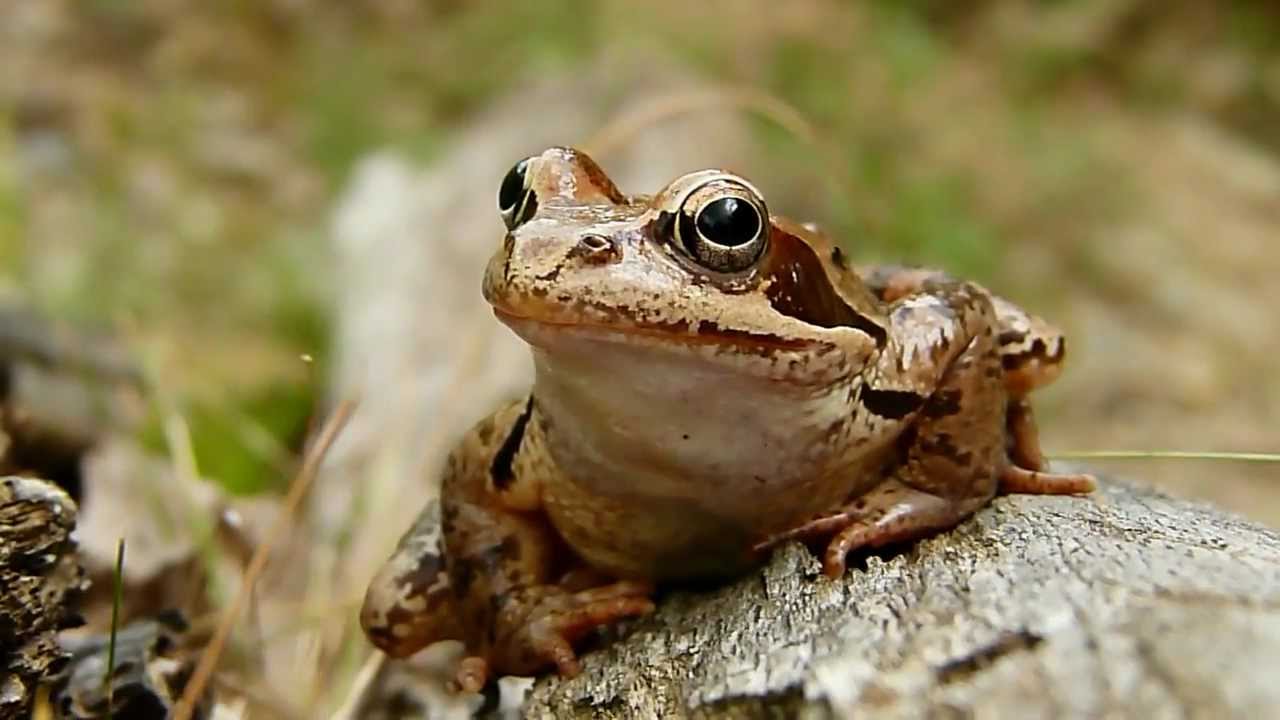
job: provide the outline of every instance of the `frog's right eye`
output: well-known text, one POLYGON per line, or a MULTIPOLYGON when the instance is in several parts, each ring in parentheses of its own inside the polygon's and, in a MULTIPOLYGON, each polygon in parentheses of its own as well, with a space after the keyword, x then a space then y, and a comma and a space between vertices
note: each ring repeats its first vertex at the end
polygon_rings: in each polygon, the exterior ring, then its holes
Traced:
POLYGON ((498 209, 508 230, 513 230, 531 218, 537 210, 537 198, 530 186, 529 170, 533 157, 522 159, 514 165, 504 178, 498 193, 498 209))

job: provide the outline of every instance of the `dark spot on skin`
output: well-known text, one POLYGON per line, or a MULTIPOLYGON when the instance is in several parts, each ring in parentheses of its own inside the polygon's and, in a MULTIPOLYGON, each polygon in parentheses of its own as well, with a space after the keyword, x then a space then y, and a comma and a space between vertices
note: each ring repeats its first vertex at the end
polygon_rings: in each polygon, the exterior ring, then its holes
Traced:
POLYGON ((843 270, 847 270, 848 269, 845 255, 840 247, 836 246, 831 250, 831 259, 832 263, 843 270))
MULTIPOLYGON (((908 459, 911 449, 915 446, 919 433, 919 428, 913 423, 899 436, 896 447, 897 451, 897 463, 902 464, 908 459)), ((886 475, 888 471, 886 468, 886 475)))
POLYGON ((682 434, 682 439, 685 440, 689 440, 690 438, 691 437, 687 434, 682 434))
POLYGON ((524 409, 513 424, 510 432, 494 456, 490 469, 490 474, 494 487, 500 491, 507 489, 514 480, 513 463, 522 441, 533 406, 533 399, 530 395, 524 409))
POLYGON ((674 226, 677 214, 664 211, 659 213, 652 226, 652 237, 668 241, 674 238, 674 226))
POLYGON ((923 409, 923 413, 930 418, 940 418, 956 414, 960 411, 963 394, 960 390, 944 390, 936 393, 929 398, 923 409))
POLYGON ((520 552, 520 544, 517 538, 509 535, 500 542, 490 546, 479 552, 476 558, 481 567, 481 571, 487 577, 491 578, 500 577, 500 573, 508 563, 518 561, 520 552))
POLYGON ((1008 330, 1000 333, 997 339, 998 343, 1002 345, 1016 344, 1020 343, 1026 339, 1026 332, 1018 330, 1008 330))
POLYGON ((514 237, 509 231, 505 236, 503 242, 503 248, 504 256, 502 277, 505 281, 510 279, 510 265, 514 250, 514 237))
POLYGON ((861 393, 861 402, 869 411, 881 417, 892 420, 902 419, 916 410, 924 403, 925 397, 911 391, 891 390, 880 390, 866 386, 861 393))
POLYGON ((459 512, 457 506, 449 502, 443 502, 441 508, 441 528, 443 533, 447 535, 452 534, 453 530, 456 526, 456 522, 459 512))
POLYGON ((476 569, 470 558, 464 557, 459 557, 454 562, 450 571, 450 576, 451 584, 454 588, 458 596, 466 596, 476 575, 476 569))
POLYGON ((451 568, 450 579, 457 596, 465 596, 477 577, 484 577, 491 581, 500 577, 505 564, 519 560, 520 542, 515 536, 507 535, 502 541, 488 546, 476 552, 463 555, 456 558, 451 568))
POLYGON ((1023 364, 1031 356, 1028 352, 1015 355, 1005 355, 1001 357, 1001 364, 1004 370, 1009 371, 1015 370, 1023 364))
POLYGON ((960 450, 954 443, 952 436, 947 433, 940 433, 920 440, 920 451, 928 455, 941 456, 949 459, 956 464, 962 466, 968 466, 973 460, 972 453, 960 450))
POLYGON ((809 245, 802 240, 774 227, 770 237, 770 248, 762 266, 762 277, 769 281, 765 293, 772 307, 780 313, 812 325, 825 328, 848 327, 858 330, 870 336, 878 347, 883 347, 887 341, 887 331, 871 319, 859 313, 846 302, 831 283, 820 259, 809 245))
POLYGON ((535 276, 536 280, 544 282, 552 282, 558 278, 563 268, 563 263, 556 265, 553 269, 540 275, 535 276))
POLYGON ((416 565, 411 571, 397 578, 397 584, 409 588, 410 596, 425 596, 428 589, 438 581, 440 573, 444 571, 445 565, 443 558, 436 553, 425 553, 418 557, 416 565))

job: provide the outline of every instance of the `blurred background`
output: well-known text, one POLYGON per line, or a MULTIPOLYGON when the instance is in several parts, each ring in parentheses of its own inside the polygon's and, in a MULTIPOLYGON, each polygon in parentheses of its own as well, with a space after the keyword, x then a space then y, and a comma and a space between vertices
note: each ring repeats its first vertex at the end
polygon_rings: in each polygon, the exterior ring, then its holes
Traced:
MULTIPOLYGON (((552 143, 585 145, 627 192, 648 193, 679 173, 714 163, 746 173, 764 190, 772 210, 826 226, 857 259, 933 264, 978 280, 1066 328, 1071 345, 1065 376, 1037 398, 1046 450, 1280 451, 1280 281, 1280 6, 1261 0, 1012 0, 790 3, 548 0, 524 2, 266 0, 199 4, 177 0, 28 0, 0 4, 0 310, 13 317, 10 342, 39 346, 43 326, 84 339, 59 345, 135 366, 142 390, 76 406, 77 432, 111 436, 117 448, 89 460, 134 483, 142 463, 184 490, 171 506, 137 501, 99 521, 98 557, 108 558, 132 513, 189 514, 192 502, 274 517, 317 406, 356 393, 363 403, 294 537, 308 563, 275 585, 317 593, 316 578, 365 578, 415 511, 396 496, 420 489, 449 439, 525 380, 525 360, 479 299, 479 268, 502 234, 492 198, 511 163, 552 143)), ((1191 460, 1096 462, 1099 470, 1216 504, 1280 528, 1280 465, 1191 460)), ((350 621, 355 596, 318 615, 341 618, 305 647, 351 676, 367 653, 350 621)), ((349 685, 295 682, 272 690, 286 709, 340 706, 349 685)), ((235 572, 215 573, 206 553, 191 605, 215 611, 235 590, 235 572)), ((138 570, 137 584, 180 562, 186 549, 138 570)), ((201 509, 193 547, 218 534, 201 509)))

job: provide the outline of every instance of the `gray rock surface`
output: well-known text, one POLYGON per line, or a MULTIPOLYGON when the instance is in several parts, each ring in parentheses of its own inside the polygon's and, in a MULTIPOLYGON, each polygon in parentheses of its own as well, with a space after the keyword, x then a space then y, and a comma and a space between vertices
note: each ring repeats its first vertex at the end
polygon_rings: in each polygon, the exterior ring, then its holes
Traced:
POLYGON ((970 717, 989 718, 1254 718, 1280 715, 1280 534, 1206 506, 1173 499, 1137 486, 1107 481, 1093 498, 1005 496, 955 530, 892 553, 868 556, 837 583, 825 580, 814 557, 800 545, 783 548, 764 571, 709 593, 676 593, 662 601, 656 615, 633 625, 623 638, 588 656, 583 675, 568 681, 549 678, 537 683, 525 707, 525 716, 632 718, 699 716, 784 716, 884 718, 970 717))

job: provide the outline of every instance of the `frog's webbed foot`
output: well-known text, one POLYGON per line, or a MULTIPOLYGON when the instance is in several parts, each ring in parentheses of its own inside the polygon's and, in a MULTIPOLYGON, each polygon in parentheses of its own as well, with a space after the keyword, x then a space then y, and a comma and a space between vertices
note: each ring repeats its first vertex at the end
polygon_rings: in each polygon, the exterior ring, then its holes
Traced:
POLYGON ((959 502, 928 493, 891 479, 886 481, 833 514, 813 519, 797 527, 771 537, 755 546, 757 553, 785 542, 794 540, 812 542, 828 538, 823 558, 824 575, 836 580, 845 573, 848 553, 861 548, 874 548, 915 539, 954 526, 980 506, 985 500, 973 499, 959 502))
POLYGON ((608 585, 572 592, 555 585, 534 586, 523 590, 504 600, 495 620, 495 636, 491 654, 502 660, 501 665, 513 672, 533 672, 549 664, 554 665, 562 676, 571 677, 579 673, 581 668, 575 648, 587 634, 596 629, 652 612, 655 606, 650 598, 654 590, 648 583, 621 581, 608 585))

